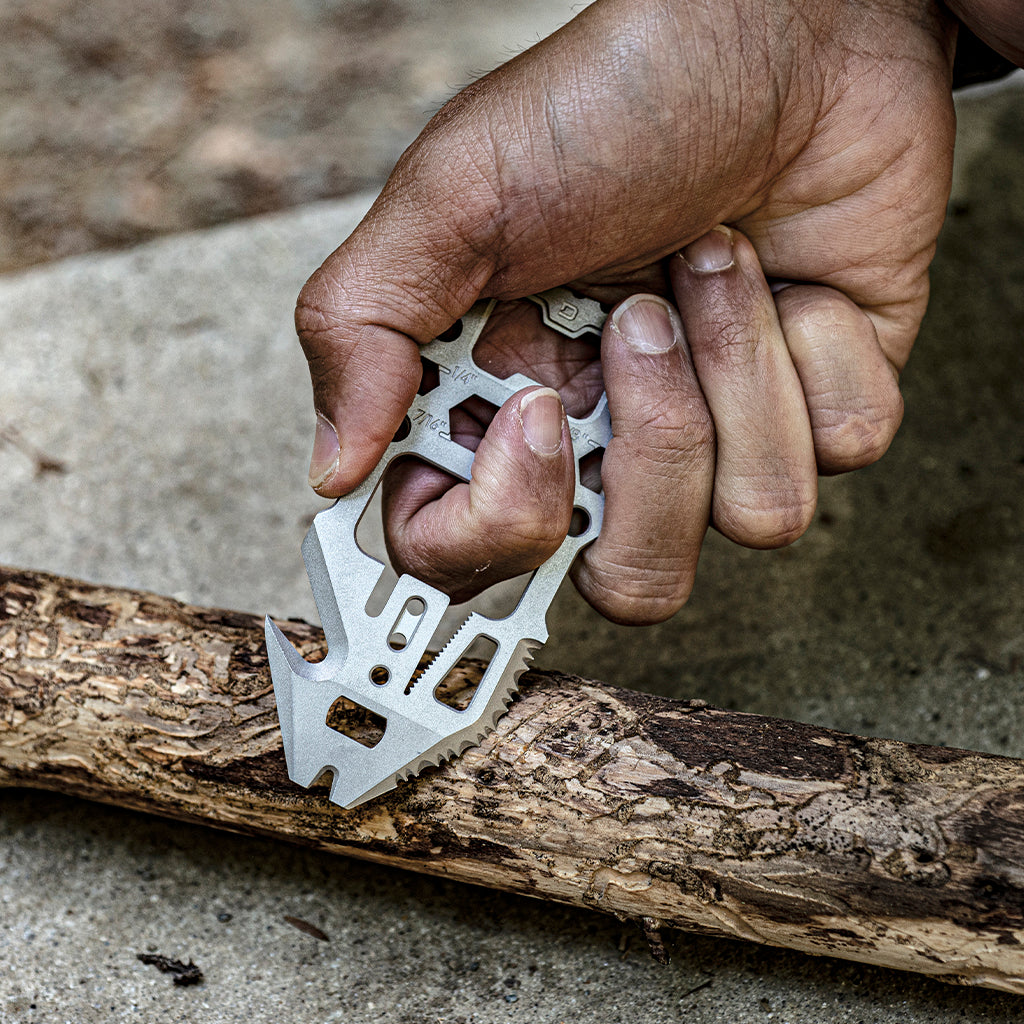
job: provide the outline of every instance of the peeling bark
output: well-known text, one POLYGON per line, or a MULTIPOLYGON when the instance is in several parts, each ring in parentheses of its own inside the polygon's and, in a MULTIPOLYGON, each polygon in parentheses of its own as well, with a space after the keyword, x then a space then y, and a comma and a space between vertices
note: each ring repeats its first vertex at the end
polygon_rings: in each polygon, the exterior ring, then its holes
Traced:
MULTIPOLYGON (((674 701, 549 672, 531 672, 496 732, 457 760, 365 806, 347 812, 328 803, 325 787, 304 791, 287 780, 260 620, 252 615, 183 605, 167 598, 0 567, 0 784, 50 789, 244 833, 268 835, 379 862, 604 911, 635 920, 655 936, 664 925, 931 974, 949 981, 1024 993, 1024 762, 986 754, 851 736, 813 726, 710 708, 700 701, 674 701)), ((301 653, 312 658, 325 651, 321 632, 300 621, 281 625, 301 653)), ((469 667, 463 683, 474 686, 480 669, 469 667)))

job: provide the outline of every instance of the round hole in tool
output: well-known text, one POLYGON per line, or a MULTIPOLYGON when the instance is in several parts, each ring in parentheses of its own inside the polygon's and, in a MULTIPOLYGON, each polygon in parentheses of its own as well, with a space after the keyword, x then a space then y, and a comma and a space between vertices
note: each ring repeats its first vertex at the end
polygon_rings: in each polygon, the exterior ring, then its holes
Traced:
POLYGON ((395 632, 390 635, 388 639, 388 644, 391 649, 395 651, 401 651, 407 646, 408 640, 406 636, 401 633, 395 632))
POLYGON ((589 513, 585 510, 576 506, 573 511, 568 534, 573 537, 578 537, 584 534, 589 530, 591 523, 591 519, 589 513))
POLYGON ((388 682, 390 675, 389 670, 383 666, 376 666, 369 672, 369 677, 372 682, 378 685, 382 685, 388 682))

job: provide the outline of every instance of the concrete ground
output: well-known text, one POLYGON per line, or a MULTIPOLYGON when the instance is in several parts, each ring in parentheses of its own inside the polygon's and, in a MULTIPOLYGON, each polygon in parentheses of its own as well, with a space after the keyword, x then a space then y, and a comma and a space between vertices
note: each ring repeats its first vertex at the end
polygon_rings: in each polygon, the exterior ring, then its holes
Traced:
MULTIPOLYGON (((670 967, 655 965, 632 930, 602 916, 429 879, 273 843, 225 835, 38 792, 0 792, 0 1022, 378 1022, 708 1022, 1016 1022, 1024 1017, 1018 998, 737 942, 675 935, 670 967), (197 962, 207 980, 183 990, 135 956, 146 951, 197 962), (311 922, 328 937, 321 940, 288 924, 286 916, 311 922)), ((1024 426, 1024 89, 1018 80, 1002 90, 962 97, 958 180, 934 273, 934 300, 904 382, 908 416, 891 453, 871 471, 823 482, 818 520, 805 538, 785 552, 748 552, 711 537, 693 600, 673 621, 651 630, 625 630, 604 624, 567 589, 558 597, 543 663, 622 684, 865 733, 1024 755, 1024 426)), ((169 238, 124 253, 81 256, 0 279, 0 561, 180 595, 197 602, 284 614, 315 615, 297 548, 317 503, 303 483, 312 422, 305 369, 290 329, 290 307, 303 277, 352 226, 368 195, 169 238)))

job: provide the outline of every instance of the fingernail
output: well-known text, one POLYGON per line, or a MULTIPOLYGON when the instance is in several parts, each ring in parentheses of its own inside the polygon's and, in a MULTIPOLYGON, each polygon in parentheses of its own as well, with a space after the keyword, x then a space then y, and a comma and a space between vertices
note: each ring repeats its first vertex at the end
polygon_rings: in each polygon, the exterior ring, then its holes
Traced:
POLYGON ((612 329, 635 350, 649 354, 658 354, 668 352, 683 339, 683 328, 678 313, 669 303, 657 296, 644 294, 639 294, 631 297, 618 306, 612 314, 612 329))
POLYGON ((539 454, 550 457, 561 451, 563 434, 563 407, 557 392, 549 388, 542 388, 525 395, 520 403, 519 412, 525 439, 530 448, 539 454))
POLYGON ((732 266, 734 262, 733 243, 733 231, 724 225, 719 225, 684 248, 681 253, 682 257, 695 273, 707 274, 720 272, 732 266))
POLYGON ((315 435, 309 471, 309 483, 312 488, 317 489, 337 468, 340 458, 340 447, 337 432, 332 423, 318 411, 317 416, 315 435))

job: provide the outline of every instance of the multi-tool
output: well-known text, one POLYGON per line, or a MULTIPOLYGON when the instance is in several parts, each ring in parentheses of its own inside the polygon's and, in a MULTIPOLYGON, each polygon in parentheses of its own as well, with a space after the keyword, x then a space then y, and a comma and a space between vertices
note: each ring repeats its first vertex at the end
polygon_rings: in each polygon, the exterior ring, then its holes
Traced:
MULTIPOLYGON (((328 771, 333 774, 329 799, 350 808, 395 788, 396 783, 478 744, 493 728, 513 697, 519 677, 547 637, 546 615, 551 601, 578 552, 597 537, 602 524, 603 496, 580 482, 580 459, 605 448, 612 434, 604 395, 589 416, 569 419, 576 469, 574 527, 554 554, 533 573, 511 614, 493 619, 474 610, 421 672, 420 663, 449 603, 448 595, 408 574, 399 577, 382 610, 372 615, 366 606, 387 567, 357 544, 356 529, 388 465, 399 457, 413 455, 465 481, 471 478, 473 452, 450 438, 449 411, 474 395, 498 406, 534 381, 521 373, 502 379, 483 370, 474 359, 474 348, 494 308, 494 300, 476 304, 461 320, 461 332, 451 331, 420 349, 423 360, 436 366, 438 385, 415 399, 402 426, 373 471, 359 487, 316 516, 301 549, 328 646, 326 658, 313 664, 303 659, 268 616, 266 623, 267 645, 289 775, 297 783, 307 787, 328 771), (461 709, 438 699, 437 688, 478 637, 497 647, 467 707, 461 709), (331 708, 341 699, 365 709, 384 722, 382 735, 370 746, 331 726, 331 708)), ((601 331, 606 314, 598 303, 559 288, 529 298, 539 306, 544 324, 573 339, 601 331)))

